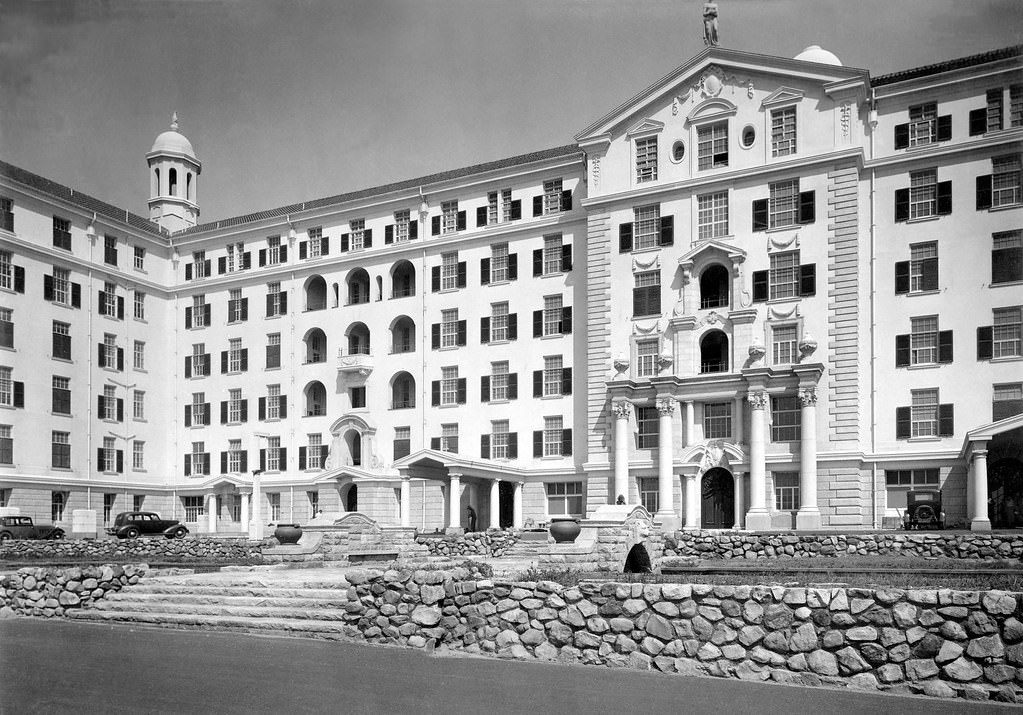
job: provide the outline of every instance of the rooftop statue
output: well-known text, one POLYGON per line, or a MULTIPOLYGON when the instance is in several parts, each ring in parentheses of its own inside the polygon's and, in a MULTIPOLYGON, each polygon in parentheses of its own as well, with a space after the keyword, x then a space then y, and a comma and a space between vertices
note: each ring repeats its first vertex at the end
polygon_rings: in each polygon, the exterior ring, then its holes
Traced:
POLYGON ((707 46, 718 46, 718 4, 715 2, 705 2, 703 14, 704 28, 704 41, 707 46))

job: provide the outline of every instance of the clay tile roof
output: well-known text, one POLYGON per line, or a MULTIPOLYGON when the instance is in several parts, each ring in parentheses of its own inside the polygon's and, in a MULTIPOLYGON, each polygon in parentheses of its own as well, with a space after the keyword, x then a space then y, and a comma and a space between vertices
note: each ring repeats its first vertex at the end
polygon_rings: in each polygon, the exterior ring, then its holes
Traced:
POLYGON ((897 72, 872 78, 871 85, 876 86, 886 85, 964 68, 1019 56, 1023 53, 1023 45, 1016 45, 956 59, 897 72))

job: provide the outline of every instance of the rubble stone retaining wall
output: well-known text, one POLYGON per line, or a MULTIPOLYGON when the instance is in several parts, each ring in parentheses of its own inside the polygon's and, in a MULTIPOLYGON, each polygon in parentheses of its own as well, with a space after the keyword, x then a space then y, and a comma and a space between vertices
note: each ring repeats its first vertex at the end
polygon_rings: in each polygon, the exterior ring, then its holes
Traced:
POLYGON ((680 531, 665 537, 664 556, 693 556, 705 559, 754 559, 800 557, 833 557, 875 555, 892 555, 978 559, 1023 559, 1023 534, 990 534, 963 532, 953 533, 929 532, 884 532, 853 534, 827 534, 720 532, 690 532, 680 531))
POLYGON ((426 546, 431 556, 479 556, 496 557, 503 556, 508 549, 518 541, 517 535, 513 532, 501 531, 487 531, 483 532, 474 532, 457 535, 429 536, 416 535, 416 543, 426 546))
POLYGON ((231 561, 260 559, 264 543, 250 542, 243 538, 193 538, 177 539, 155 538, 140 538, 131 540, 105 539, 72 539, 45 541, 22 540, 10 541, 0 547, 0 560, 86 560, 101 561, 105 559, 157 561, 164 560, 186 561, 221 560, 231 561))
POLYGON ((18 615, 51 617, 63 615, 67 609, 86 607, 110 591, 117 591, 128 585, 136 584, 147 571, 147 565, 109 565, 59 569, 51 568, 21 568, 16 573, 0 578, 0 618, 18 615))
POLYGON ((1000 592, 957 592, 946 590, 884 590, 715 585, 585 583, 569 588, 550 581, 516 583, 469 579, 465 568, 446 571, 350 570, 346 630, 350 636, 423 648, 445 647, 503 657, 557 661, 807 685, 827 685, 947 697, 1014 702, 1023 698, 1023 594, 1000 592))

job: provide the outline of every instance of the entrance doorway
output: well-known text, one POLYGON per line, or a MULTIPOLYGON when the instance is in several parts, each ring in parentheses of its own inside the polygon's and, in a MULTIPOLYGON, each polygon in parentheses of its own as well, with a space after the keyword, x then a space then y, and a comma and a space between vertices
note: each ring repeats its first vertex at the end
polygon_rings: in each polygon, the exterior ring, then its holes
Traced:
POLYGON ((500 528, 509 528, 513 525, 514 517, 514 486, 511 482, 502 481, 499 485, 499 524, 500 528))
POLYGON ((734 524, 734 481, 730 472, 724 468, 716 467, 706 472, 701 481, 702 508, 701 513, 701 528, 708 529, 725 529, 732 528, 734 524))
POLYGON ((1014 458, 1003 458, 991 465, 988 478, 989 500, 988 515, 993 529, 1002 529, 1023 527, 1023 462, 1014 458))
POLYGON ((345 508, 345 511, 350 512, 358 511, 358 490, 357 485, 353 484, 349 486, 347 491, 344 496, 343 500, 345 508))

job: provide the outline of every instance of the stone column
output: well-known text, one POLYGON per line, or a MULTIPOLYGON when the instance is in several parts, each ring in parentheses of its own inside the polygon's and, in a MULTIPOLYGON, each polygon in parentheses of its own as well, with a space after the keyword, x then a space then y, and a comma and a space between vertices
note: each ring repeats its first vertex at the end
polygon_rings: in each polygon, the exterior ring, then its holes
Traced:
POLYGON ((457 529, 461 527, 461 518, 460 505, 461 493, 460 474, 452 472, 449 476, 449 528, 453 529, 457 529))
MULTIPOLYGON (((658 485, 659 505, 657 516, 659 521, 672 520, 677 521, 677 513, 674 508, 673 499, 673 440, 672 419, 675 406, 675 398, 667 397, 657 398, 655 403, 659 414, 658 469, 658 485)), ((678 524, 673 524, 666 528, 674 528, 678 524)))
POLYGON ((746 529, 753 531, 768 530, 770 526, 770 515, 766 507, 765 454, 765 412, 768 402, 768 395, 762 390, 749 391, 747 397, 751 410, 750 451, 750 507, 746 519, 746 529))
POLYGON ((699 475, 695 474, 690 474, 685 477, 686 481, 685 494, 685 530, 690 530, 695 531, 700 529, 699 516, 699 475))
POLYGON ((743 518, 745 512, 744 507, 744 475, 740 472, 733 472, 734 486, 734 521, 733 528, 739 529, 742 528, 743 518))
POLYGON ((733 440, 734 444, 742 444, 744 440, 743 406, 744 402, 743 397, 736 397, 734 401, 732 424, 733 440))
POLYGON ((491 483, 489 495, 489 528, 500 528, 500 486, 501 480, 495 478, 491 483))
POLYGON ((253 477, 252 488, 252 494, 251 515, 252 527, 250 533, 251 538, 258 541, 262 541, 264 528, 261 512, 261 478, 259 473, 255 473, 253 477))
POLYGON ((971 516, 971 523, 970 527, 972 531, 991 531, 991 525, 988 513, 988 483, 986 442, 977 442, 972 453, 971 486, 973 512, 971 516))
POLYGON ((692 400, 684 401, 685 417, 685 446, 689 447, 693 445, 695 441, 695 414, 694 403, 692 400))
POLYGON ((523 528, 523 515, 522 498, 523 482, 515 482, 514 488, 513 505, 513 528, 518 529, 523 528))
POLYGON ((208 495, 208 533, 212 534, 216 532, 217 510, 217 500, 215 494, 212 493, 208 495))
POLYGON ((632 404, 627 401, 621 400, 613 403, 612 408, 615 420, 614 433, 614 490, 609 496, 609 503, 616 503, 618 495, 624 496, 627 502, 629 501, 628 477, 629 473, 629 422, 632 412, 632 404))
POLYGON ((796 530, 816 530, 821 528, 821 517, 817 502, 817 458, 816 413, 817 390, 814 386, 799 389, 799 396, 801 403, 800 476, 800 505, 796 517, 796 530))
POLYGON ((400 523, 402 527, 411 527, 411 497, 410 478, 407 476, 402 476, 400 486, 400 523))
POLYGON ((249 495, 242 493, 237 496, 241 501, 241 522, 240 526, 242 531, 247 533, 250 525, 249 508, 249 495))

